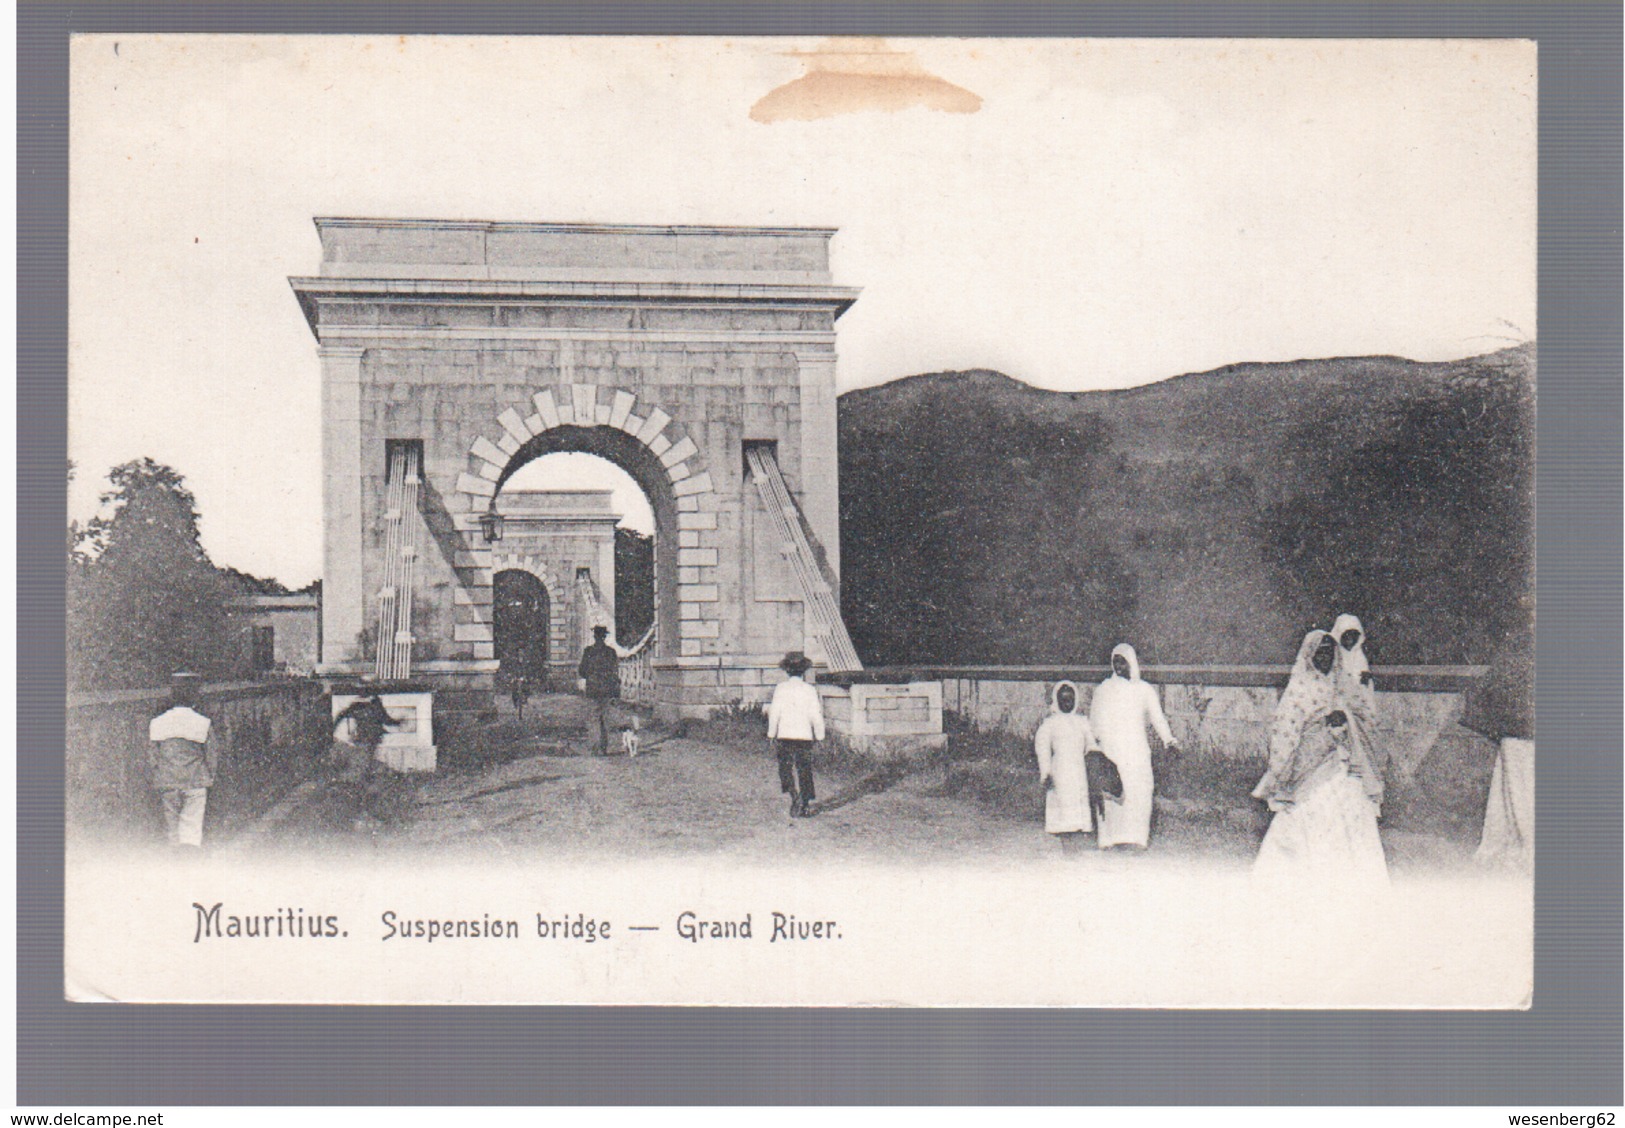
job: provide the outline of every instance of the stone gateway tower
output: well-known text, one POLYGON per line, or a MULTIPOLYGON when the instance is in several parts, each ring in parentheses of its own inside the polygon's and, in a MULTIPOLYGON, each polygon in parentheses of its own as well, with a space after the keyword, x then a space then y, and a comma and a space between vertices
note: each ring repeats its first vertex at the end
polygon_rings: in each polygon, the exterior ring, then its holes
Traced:
MULTIPOLYGON (((773 668, 786 650, 801 649, 831 668, 858 665, 839 615, 835 323, 858 293, 832 284, 827 258, 831 229, 638 226, 414 220, 317 219, 323 254, 319 275, 289 280, 318 343, 323 383, 324 543, 321 670, 328 675, 418 681, 442 692, 489 692, 498 672, 493 584, 497 571, 549 571, 543 559, 504 544, 502 489, 519 467, 550 452, 577 451, 602 456, 627 472, 645 492, 655 516, 655 625, 644 639, 617 639, 627 690, 667 712, 694 715, 725 702, 763 698, 777 679, 773 668)), ((581 568, 575 576, 536 575, 549 592, 573 591, 590 603, 610 579, 581 568)))

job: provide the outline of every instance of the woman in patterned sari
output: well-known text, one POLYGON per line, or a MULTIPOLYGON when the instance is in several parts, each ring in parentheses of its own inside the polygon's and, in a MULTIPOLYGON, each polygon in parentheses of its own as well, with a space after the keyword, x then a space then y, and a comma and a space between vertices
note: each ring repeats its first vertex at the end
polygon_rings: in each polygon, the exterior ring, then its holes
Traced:
POLYGON ((1374 888, 1387 884, 1387 867, 1376 822, 1382 784, 1372 763, 1353 732, 1333 674, 1338 640, 1318 629, 1305 636, 1271 728, 1269 768, 1252 793, 1266 802, 1274 815, 1254 864, 1254 874, 1263 880, 1309 882, 1323 890, 1356 887, 1374 888))

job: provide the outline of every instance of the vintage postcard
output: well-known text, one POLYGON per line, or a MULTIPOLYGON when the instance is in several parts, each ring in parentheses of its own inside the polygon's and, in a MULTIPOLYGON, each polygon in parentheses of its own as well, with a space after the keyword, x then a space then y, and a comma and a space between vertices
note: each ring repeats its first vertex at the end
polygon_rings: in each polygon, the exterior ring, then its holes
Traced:
POLYGON ((73 1001, 956 1006, 1520 1008, 1533 997, 1536 46, 1517 40, 1080 40, 104 35, 71 42, 66 994, 73 1001))

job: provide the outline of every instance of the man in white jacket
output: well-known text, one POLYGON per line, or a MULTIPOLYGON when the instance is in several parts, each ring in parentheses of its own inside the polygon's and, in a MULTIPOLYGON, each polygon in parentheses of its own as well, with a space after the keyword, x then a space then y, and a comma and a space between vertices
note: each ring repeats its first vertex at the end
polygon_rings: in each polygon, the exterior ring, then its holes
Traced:
POLYGON ((788 653, 780 664, 787 674, 787 680, 775 688, 768 710, 768 738, 776 743, 781 791, 790 795, 790 814, 792 818, 810 817, 815 793, 810 756, 813 743, 825 739, 825 726, 819 693, 803 679, 812 663, 801 651, 788 653))
POLYGON ((210 740, 211 721, 192 707, 197 704, 199 677, 185 673, 172 676, 171 707, 150 722, 148 763, 151 787, 159 793, 169 842, 171 846, 201 848, 207 796, 217 771, 219 752, 218 742, 210 740))

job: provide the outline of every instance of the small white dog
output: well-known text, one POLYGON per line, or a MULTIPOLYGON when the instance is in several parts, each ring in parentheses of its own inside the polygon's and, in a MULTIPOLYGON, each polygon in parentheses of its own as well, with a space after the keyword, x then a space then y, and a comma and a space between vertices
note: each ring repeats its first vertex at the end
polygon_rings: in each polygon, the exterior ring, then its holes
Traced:
POLYGON ((627 725, 621 730, 621 745, 623 750, 629 758, 634 758, 638 755, 639 747, 639 722, 637 717, 633 717, 627 725))

